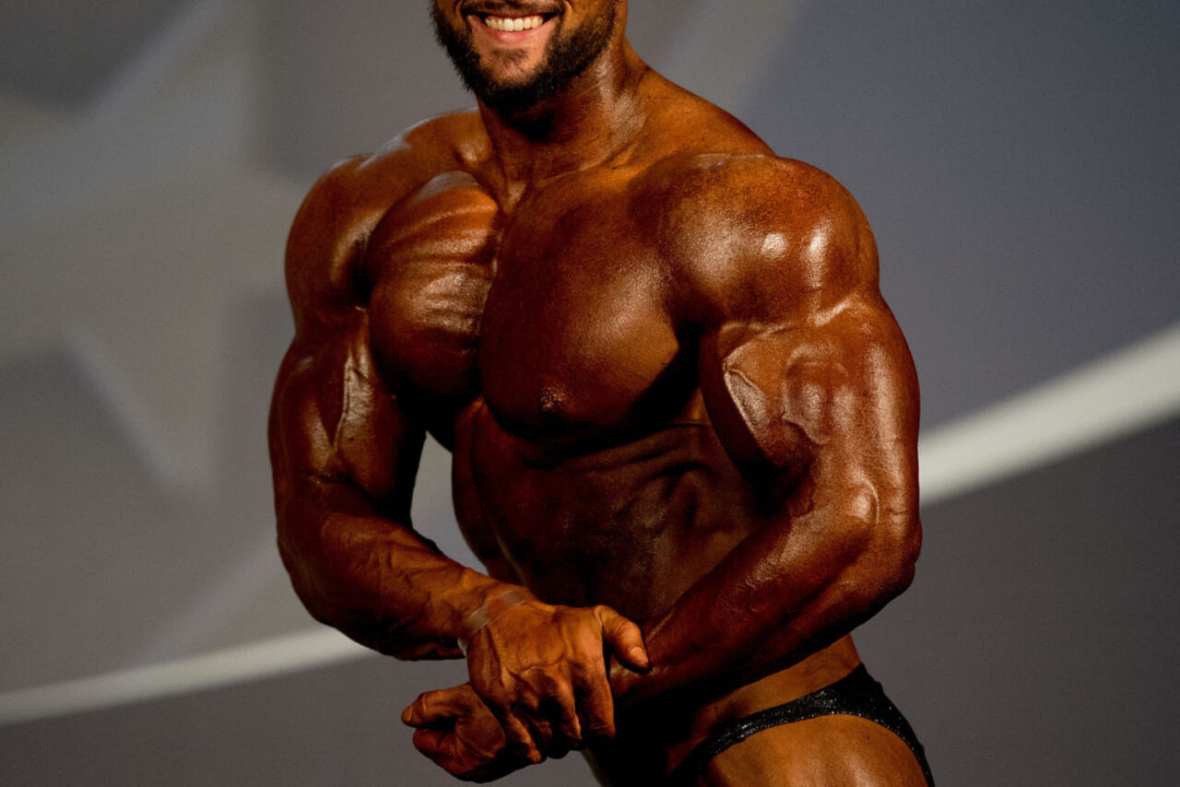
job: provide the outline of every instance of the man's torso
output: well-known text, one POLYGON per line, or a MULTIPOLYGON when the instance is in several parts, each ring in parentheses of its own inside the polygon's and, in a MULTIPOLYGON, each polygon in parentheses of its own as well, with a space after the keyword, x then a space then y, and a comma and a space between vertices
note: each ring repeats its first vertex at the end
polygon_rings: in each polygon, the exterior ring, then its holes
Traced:
MULTIPOLYGON (((696 364, 700 337, 686 308, 687 267, 699 273, 726 238, 701 232, 688 244, 669 241, 669 216, 678 210, 684 183, 706 181, 731 158, 765 157, 766 166, 782 165, 757 138, 719 111, 703 109, 694 130, 647 128, 649 144, 592 167, 505 197, 480 152, 485 140, 453 140, 457 155, 387 207, 367 243, 358 275, 368 298, 373 353, 387 384, 453 455, 453 489, 458 523, 474 552, 500 577, 522 582, 547 602, 577 605, 605 603, 640 623, 653 620, 742 540, 779 513, 725 453, 704 406, 696 364)), ((677 739, 697 740, 711 724, 804 694, 834 680, 858 662, 848 638, 792 668, 715 704, 677 739)), ((681 216, 680 221, 709 223, 709 216, 681 216)))
POLYGON ((640 622, 658 614, 766 517, 750 486, 726 455, 709 423, 696 376, 696 337, 677 313, 679 262, 659 242, 664 211, 680 171, 709 166, 708 156, 674 154, 657 160, 598 166, 529 188, 512 206, 500 205, 478 171, 443 171, 386 212, 369 241, 364 260, 374 354, 391 387, 453 453, 455 509, 465 536, 481 558, 500 553, 533 591, 555 604, 606 603, 640 622))

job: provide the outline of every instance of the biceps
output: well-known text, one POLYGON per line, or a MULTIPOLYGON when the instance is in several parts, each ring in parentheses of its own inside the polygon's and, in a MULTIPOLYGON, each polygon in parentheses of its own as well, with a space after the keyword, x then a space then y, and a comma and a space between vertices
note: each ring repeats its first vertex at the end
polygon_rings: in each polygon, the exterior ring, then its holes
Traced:
POLYGON ((723 331, 703 352, 702 385, 710 414, 727 449, 741 467, 794 476, 808 469, 811 475, 844 486, 866 487, 875 496, 888 488, 916 497, 917 382, 909 352, 892 316, 881 306, 848 308, 822 325, 732 329, 729 343, 723 331))
POLYGON ((394 512, 408 511, 410 493, 425 433, 404 412, 379 375, 369 345, 367 313, 357 309, 347 323, 334 327, 330 335, 297 339, 285 357, 275 389, 271 419, 271 452, 276 475, 276 490, 280 495, 305 481, 352 484, 376 506, 394 512))

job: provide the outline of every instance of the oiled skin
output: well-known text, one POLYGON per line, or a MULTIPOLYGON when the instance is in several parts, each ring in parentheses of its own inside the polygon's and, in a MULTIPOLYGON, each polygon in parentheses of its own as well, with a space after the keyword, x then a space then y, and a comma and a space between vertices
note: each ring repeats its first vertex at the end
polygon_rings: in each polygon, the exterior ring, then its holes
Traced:
MULTIPOLYGON (((801 162, 780 159, 738 121, 649 71, 623 43, 610 65, 642 126, 617 148, 583 146, 572 160, 542 171, 492 141, 502 131, 488 111, 446 116, 416 127, 377 155, 344 161, 318 182, 296 217, 288 245, 287 274, 297 333, 276 382, 270 428, 280 549, 296 590, 314 616, 381 652, 404 658, 458 658, 465 617, 510 584, 553 606, 607 605, 641 626, 652 669, 644 674, 610 663, 617 732, 612 742, 586 734, 600 778, 618 784, 652 784, 719 723, 793 698, 838 679, 859 662, 848 632, 909 585, 920 545, 916 473, 917 383, 905 341, 878 291, 876 250, 867 223, 850 195, 827 175, 801 162), (455 508, 465 538, 489 570, 486 576, 454 563, 413 530, 408 510, 419 454, 427 430, 452 451, 455 508)), ((781 750, 807 763, 806 736, 793 729, 788 747, 768 730, 716 762, 709 784, 740 784, 752 765, 781 750)), ((897 759, 896 739, 870 731, 852 769, 861 777, 897 759)), ((491 638, 531 637, 526 611, 518 606, 489 626, 491 638)), ((862 783, 921 784, 912 762, 905 777, 883 772, 862 783)))

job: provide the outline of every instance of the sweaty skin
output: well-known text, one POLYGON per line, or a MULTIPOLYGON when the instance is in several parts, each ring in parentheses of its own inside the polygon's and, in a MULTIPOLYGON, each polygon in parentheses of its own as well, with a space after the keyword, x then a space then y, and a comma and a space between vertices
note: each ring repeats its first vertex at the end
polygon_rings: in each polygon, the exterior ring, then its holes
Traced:
MULTIPOLYGON (((497 60, 507 71, 527 71, 545 41, 614 15, 609 42, 592 64, 555 94, 532 106, 445 115, 413 128, 375 155, 345 160, 320 178, 300 209, 290 234, 285 271, 297 330, 274 387, 270 435, 280 550, 296 591, 313 616, 377 651, 403 659, 462 658, 465 640, 470 684, 425 694, 405 710, 417 748, 455 775, 480 782, 584 746, 604 784, 655 784, 718 725, 831 684, 860 663, 848 633, 909 585, 920 545, 917 494, 918 383, 904 339, 878 289, 876 249, 867 222, 851 196, 823 171, 776 155, 737 120, 651 71, 625 41, 626 2, 605 0, 543 4, 439 2, 435 14, 488 53, 518 45, 529 51, 497 60), (408 511, 419 457, 427 432, 452 452, 454 508, 464 536, 489 573, 462 567, 414 530, 408 511), (545 13, 535 41, 490 37, 479 15, 492 11, 515 18, 545 13)), ((916 762, 896 737, 860 718, 828 717, 764 731, 714 759, 705 784, 924 784, 916 762)))

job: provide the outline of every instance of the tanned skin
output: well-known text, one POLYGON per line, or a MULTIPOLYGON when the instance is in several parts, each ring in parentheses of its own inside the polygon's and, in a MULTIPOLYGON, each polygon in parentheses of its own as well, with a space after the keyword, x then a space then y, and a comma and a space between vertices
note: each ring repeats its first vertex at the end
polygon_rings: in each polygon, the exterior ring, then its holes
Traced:
MULTIPOLYGON (((287 252, 287 279, 297 330, 275 384, 270 431, 280 549, 295 589, 313 616, 377 651, 403 659, 460 658, 473 611, 484 622, 466 653, 470 684, 423 694, 404 712, 418 749, 459 778, 481 781, 584 747, 603 783, 655 785, 718 725, 831 684, 860 663, 848 633, 910 584, 920 544, 917 489, 918 388, 907 344, 878 290, 877 254, 867 222, 851 196, 829 176, 801 162, 779 158, 739 121, 650 71, 625 40, 626 0, 435 0, 436 22, 469 42, 490 85, 525 84, 557 43, 599 24, 608 37, 590 63, 555 92, 529 105, 481 100, 477 111, 440 117, 416 127, 373 156, 350 159, 330 170, 311 191, 294 221, 287 252), (427 433, 453 453, 453 501, 464 536, 489 573, 464 568, 413 529, 410 494, 427 433), (486 15, 544 15, 537 31, 498 36, 487 26, 486 15)), ((851 716, 832 716, 766 730, 714 758, 702 784, 924 784, 918 764, 904 744, 885 729, 851 716)))

